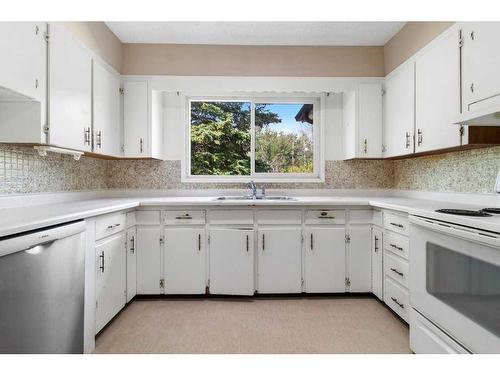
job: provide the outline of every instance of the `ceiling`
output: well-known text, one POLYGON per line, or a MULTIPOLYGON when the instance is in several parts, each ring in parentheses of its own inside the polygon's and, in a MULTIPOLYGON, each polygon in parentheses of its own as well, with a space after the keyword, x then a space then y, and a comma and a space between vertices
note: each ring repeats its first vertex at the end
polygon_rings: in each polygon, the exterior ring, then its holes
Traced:
POLYGON ((382 46, 388 41, 404 26, 405 22, 105 22, 117 37, 124 43, 154 43, 177 44, 205 44, 228 45, 298 45, 305 46, 309 45, 322 46, 382 46))

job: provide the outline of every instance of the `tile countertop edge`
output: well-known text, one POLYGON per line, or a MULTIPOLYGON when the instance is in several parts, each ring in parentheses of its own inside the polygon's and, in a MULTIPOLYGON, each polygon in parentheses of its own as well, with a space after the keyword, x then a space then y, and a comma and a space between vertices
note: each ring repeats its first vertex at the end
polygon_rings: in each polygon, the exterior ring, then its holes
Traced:
MULTIPOLYGON (((450 221, 450 216, 433 212, 437 207, 456 206, 460 204, 447 202, 440 202, 429 200, 406 198, 382 197, 299 197, 293 201, 259 201, 255 202, 227 201, 216 201, 212 198, 205 197, 201 198, 185 197, 170 197, 166 198, 142 198, 120 199, 97 199, 93 200, 61 203, 60 205, 51 205, 29 206, 26 210, 45 210, 43 211, 34 211, 27 215, 20 215, 17 220, 10 216, 21 208, 14 208, 0 210, 0 218, 3 212, 10 220, 0 220, 0 237, 42 228, 47 226, 60 224, 75 220, 84 219, 109 213, 139 207, 151 207, 160 206, 181 207, 196 206, 229 207, 243 206, 250 207, 318 206, 324 205, 333 206, 358 206, 373 207, 398 211, 416 215, 431 217, 439 220, 450 221), (86 206, 93 206, 87 209, 86 206)), ((476 218, 454 217, 452 221, 458 224, 471 226, 478 225, 483 229, 495 232, 500 232, 500 221, 486 222, 476 218)))

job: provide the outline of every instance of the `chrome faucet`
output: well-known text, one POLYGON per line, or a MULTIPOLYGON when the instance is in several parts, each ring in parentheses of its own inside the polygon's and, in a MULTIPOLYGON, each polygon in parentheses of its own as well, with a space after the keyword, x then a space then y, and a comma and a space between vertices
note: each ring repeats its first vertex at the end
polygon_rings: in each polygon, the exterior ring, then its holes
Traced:
POLYGON ((257 187, 254 181, 253 180, 248 183, 248 187, 250 190, 250 197, 253 199, 257 199, 257 187))

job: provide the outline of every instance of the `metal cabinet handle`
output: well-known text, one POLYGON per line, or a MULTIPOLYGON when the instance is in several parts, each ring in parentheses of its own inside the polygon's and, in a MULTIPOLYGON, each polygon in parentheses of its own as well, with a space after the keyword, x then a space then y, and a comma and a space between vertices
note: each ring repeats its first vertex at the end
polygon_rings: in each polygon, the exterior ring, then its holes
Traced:
POLYGON ((117 224, 114 224, 107 226, 107 229, 113 229, 120 226, 121 224, 119 223, 115 223, 117 224))
POLYGON ((144 153, 143 152, 144 143, 143 138, 140 138, 140 153, 144 153))
POLYGON ((175 217, 176 220, 189 220, 193 218, 188 214, 185 214, 185 215, 175 217))
POLYGON ((402 224, 390 222, 390 224, 399 228, 404 228, 404 226, 402 224))
POLYGON ((407 131, 405 135, 406 137, 406 141, 405 148, 407 148, 407 150, 410 146, 410 133, 408 132, 407 131))
POLYGON ((367 140, 368 139, 364 138, 363 143, 363 148, 364 154, 367 154, 367 140))
POLYGON ((314 249, 314 244, 313 233, 311 233, 310 236, 310 250, 313 251, 314 249))
POLYGON ((391 272, 392 271, 400 276, 404 276, 405 275, 401 272, 394 268, 390 268, 391 272))
POLYGON ((318 219, 335 219, 335 217, 333 216, 318 216, 318 219))
POLYGON ((400 251, 404 251, 404 250, 403 248, 398 246, 394 244, 390 244, 391 247, 396 249, 400 251))
POLYGON ((132 236, 130 240, 131 244, 131 248, 130 249, 132 253, 135 253, 135 236, 132 236))
POLYGON ((198 251, 201 251, 201 234, 198 234, 198 251))
POLYGON ((404 304, 400 303, 397 298, 391 297, 391 300, 397 304, 399 306, 404 309, 404 304))
POLYGON ((104 273, 105 267, 105 262, 104 257, 105 259, 104 252, 105 251, 102 251, 100 256, 99 256, 101 260, 101 264, 100 267, 101 273, 104 273))
POLYGON ((374 251, 377 252, 378 252, 379 249, 378 244, 379 239, 376 235, 374 238, 374 251))
POLYGON ((249 252, 249 237, 250 236, 246 235, 246 251, 249 252))
POLYGON ((102 148, 102 132, 101 130, 96 133, 96 145, 98 148, 102 148))
POLYGON ((262 250, 265 251, 265 234, 262 234, 262 250))
POLYGON ((470 90, 473 94, 474 90, 474 83, 471 83, 470 88, 470 90))
POLYGON ((91 132, 90 127, 86 127, 85 129, 84 127, 84 145, 90 145, 91 143, 91 132))
POLYGON ((420 147, 422 145, 423 141, 423 134, 422 129, 419 128, 417 131, 417 146, 420 147))

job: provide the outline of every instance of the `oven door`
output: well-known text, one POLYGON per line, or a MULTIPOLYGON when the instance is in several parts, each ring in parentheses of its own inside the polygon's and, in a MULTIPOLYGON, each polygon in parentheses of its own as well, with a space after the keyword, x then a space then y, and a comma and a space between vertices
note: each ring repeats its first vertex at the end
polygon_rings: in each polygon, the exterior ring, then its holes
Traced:
POLYGON ((413 308, 425 316, 445 332, 472 352, 481 353, 500 353, 500 235, 478 231, 454 225, 411 216, 410 232, 410 302, 413 308))

